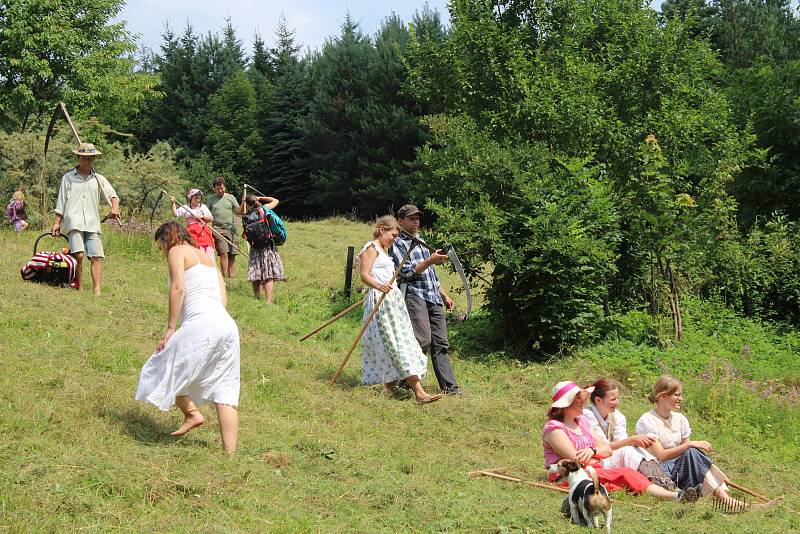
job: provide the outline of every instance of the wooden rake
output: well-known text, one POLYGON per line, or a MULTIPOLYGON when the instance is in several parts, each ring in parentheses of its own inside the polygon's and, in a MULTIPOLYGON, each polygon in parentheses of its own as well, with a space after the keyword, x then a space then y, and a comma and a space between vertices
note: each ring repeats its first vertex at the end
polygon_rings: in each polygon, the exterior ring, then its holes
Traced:
MULTIPOLYGON (((469 478, 479 477, 483 476, 511 482, 521 483, 535 487, 565 494, 569 493, 568 489, 550 484, 546 484, 527 480, 506 473, 508 467, 500 467, 500 468, 472 471, 467 473, 469 478)), ((651 510, 650 507, 626 501, 615 501, 638 508, 647 510, 651 510)))

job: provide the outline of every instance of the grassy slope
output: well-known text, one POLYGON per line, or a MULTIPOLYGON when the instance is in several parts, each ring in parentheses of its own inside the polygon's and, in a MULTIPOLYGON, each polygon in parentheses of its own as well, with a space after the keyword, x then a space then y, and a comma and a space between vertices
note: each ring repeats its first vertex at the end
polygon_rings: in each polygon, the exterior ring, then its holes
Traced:
MULTIPOLYGON (((646 407, 642 393, 659 369, 678 368, 687 380, 687 413, 698 437, 715 443, 717 460, 732 478, 771 495, 785 493, 795 509, 800 475, 797 405, 784 395, 767 398, 738 385, 737 370, 786 390, 800 383, 795 336, 777 336, 754 324, 721 317, 716 331, 707 310, 697 307, 698 321, 687 311, 687 342, 665 353, 619 341, 606 343, 555 365, 523 365, 500 358, 483 358, 480 320, 451 328, 456 374, 471 396, 466 399, 447 399, 426 407, 383 397, 372 388, 359 387, 359 352, 350 360, 339 386, 330 390, 325 385, 358 330, 358 311, 302 345, 296 339, 345 305, 330 298, 342 284, 346 245, 360 246, 369 236, 369 227, 341 220, 289 225, 290 242, 281 250, 290 280, 278 286, 274 307, 253 300, 241 273, 229 290, 230 310, 243 336, 240 446, 235 459, 220 454, 215 418, 182 440, 166 435, 181 419, 176 411, 165 413, 132 399, 140 368, 161 336, 166 314, 166 267, 147 238, 108 233, 104 297, 21 282, 16 271, 29 258, 34 234, 0 233, 0 407, 0 531, 51 530, 366 532, 496 531, 580 532, 557 516, 560 496, 539 489, 486 479, 467 480, 466 471, 503 465, 532 480, 543 477, 539 433, 550 385, 561 378, 593 379, 601 369, 628 384, 623 408, 632 424, 646 407), (743 343, 750 343, 754 354, 745 363, 737 355, 743 343)), ((800 529, 800 517, 785 506, 732 518, 715 514, 706 501, 689 508, 638 497, 635 502, 653 508, 649 513, 625 503, 635 499, 621 495, 615 509, 615 532, 736 532, 783 532, 800 529)), ((432 375, 425 380, 435 392, 432 375)))

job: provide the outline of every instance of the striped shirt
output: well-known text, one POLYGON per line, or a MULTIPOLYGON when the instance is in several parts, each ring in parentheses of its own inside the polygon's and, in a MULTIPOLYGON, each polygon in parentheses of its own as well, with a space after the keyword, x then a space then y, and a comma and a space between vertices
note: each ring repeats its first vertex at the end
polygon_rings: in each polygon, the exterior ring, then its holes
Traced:
MULTIPOLYGON (((432 264, 419 275, 416 271, 416 266, 431 256, 427 248, 417 245, 413 250, 400 271, 399 277, 402 284, 406 284, 407 292, 433 304, 444 305, 440 292, 440 283, 432 264)), ((413 242, 411 239, 401 234, 395 241, 390 250, 390 254, 397 268, 413 242)), ((420 237, 416 236, 419 240, 425 242, 420 237)))

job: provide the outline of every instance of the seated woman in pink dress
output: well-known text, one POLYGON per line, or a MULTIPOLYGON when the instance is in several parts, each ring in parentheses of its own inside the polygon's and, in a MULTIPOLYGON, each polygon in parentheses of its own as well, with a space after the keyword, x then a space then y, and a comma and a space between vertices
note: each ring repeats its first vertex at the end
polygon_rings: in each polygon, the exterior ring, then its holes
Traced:
MULTIPOLYGON (((609 491, 624 489, 637 494, 647 493, 659 498, 669 500, 683 500, 683 493, 667 490, 651 483, 645 476, 628 467, 606 468, 602 466, 600 459, 610 456, 612 452, 610 445, 594 434, 583 417, 583 406, 594 388, 581 389, 578 385, 570 381, 558 382, 552 391, 552 404, 548 411, 548 420, 545 424, 542 433, 542 442, 546 469, 562 459, 576 459, 585 465, 592 465, 595 469, 599 479, 609 491)), ((550 474, 551 481, 555 478, 555 474, 550 474)))

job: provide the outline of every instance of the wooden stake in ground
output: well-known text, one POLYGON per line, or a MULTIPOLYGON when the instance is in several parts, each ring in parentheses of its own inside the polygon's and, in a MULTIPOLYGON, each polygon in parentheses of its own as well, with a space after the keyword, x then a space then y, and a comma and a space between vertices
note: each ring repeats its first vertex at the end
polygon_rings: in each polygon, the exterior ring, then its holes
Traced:
MULTIPOLYGON (((368 327, 370 322, 374 317, 387 294, 388 293, 382 293, 373 308, 370 314, 364 322, 358 334, 345 357, 334 375, 329 382, 329 387, 332 387, 341 373, 346 363, 368 327)), ((412 251, 417 244, 413 242, 400 262, 392 277, 388 283, 390 286, 394 283, 400 272, 403 266, 408 259, 412 251)), ((329 321, 325 326, 334 321, 329 321)), ((343 312, 338 315, 343 315, 343 312)), ((334 320, 338 318, 337 316, 334 320)))

